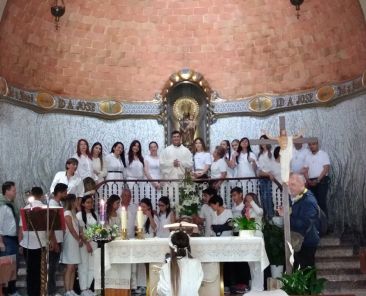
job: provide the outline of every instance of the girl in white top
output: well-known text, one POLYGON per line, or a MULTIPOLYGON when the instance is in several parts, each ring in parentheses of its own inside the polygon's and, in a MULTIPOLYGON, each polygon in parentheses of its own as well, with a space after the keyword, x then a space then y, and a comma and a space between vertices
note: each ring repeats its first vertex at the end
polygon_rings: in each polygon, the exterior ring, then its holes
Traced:
MULTIPOLYGON (((215 195, 217 196, 213 196, 209 201, 209 204, 215 213, 213 217, 212 226, 215 225, 222 225, 229 221, 228 220, 233 218, 232 212, 230 209, 226 209, 223 205, 223 199, 219 196, 215 195)), ((232 230, 225 230, 220 233, 216 233, 216 236, 232 236, 232 230)))
POLYGON ((143 227, 144 235, 146 238, 150 238, 154 237, 157 231, 159 223, 159 220, 157 216, 154 212, 152 208, 151 200, 147 198, 143 198, 140 202, 140 206, 142 211, 144 215, 144 222, 143 227))
POLYGON ((79 197, 83 196, 84 192, 84 185, 82 180, 76 173, 76 172, 78 165, 78 160, 74 158, 71 158, 66 161, 65 167, 66 171, 61 171, 57 173, 56 174, 54 178, 50 187, 50 192, 54 192, 55 187, 58 183, 62 183, 67 185, 67 193, 70 194, 74 194, 78 197, 79 197))
POLYGON ((107 203, 106 210, 106 218, 107 224, 112 225, 110 226, 116 225, 120 228, 119 229, 121 228, 121 218, 117 211, 120 207, 121 200, 119 196, 114 194, 108 198, 106 205, 107 203))
POLYGON ((77 207, 76 196, 73 194, 68 194, 65 200, 64 205, 65 210, 64 214, 65 218, 66 228, 60 262, 66 265, 64 277, 64 284, 66 292, 64 296, 72 296, 77 295, 73 290, 75 275, 75 271, 76 265, 81 262, 80 253, 79 247, 81 247, 83 243, 79 236, 79 228, 78 221, 75 214, 76 208, 77 207))
POLYGON ((78 168, 76 172, 79 177, 83 180, 87 177, 92 177, 95 181, 96 177, 93 171, 93 165, 89 149, 89 145, 87 141, 84 139, 79 139, 77 145, 77 153, 72 156, 77 159, 79 163, 78 168))
MULTIPOLYGON (((213 161, 211 167, 211 178, 214 179, 222 178, 226 178, 227 174, 227 166, 226 162, 223 157, 225 156, 225 152, 224 148, 220 146, 216 146, 214 151, 213 154, 213 161)), ((224 181, 225 180, 217 180, 219 181, 214 181, 212 185, 213 188, 218 189, 220 186, 224 181)))
POLYGON ((79 281, 79 285, 82 292, 81 295, 84 296, 92 295, 92 291, 89 289, 91 285, 94 278, 94 262, 93 251, 97 248, 97 244, 92 241, 87 239, 84 235, 84 233, 89 226, 97 224, 98 219, 94 211, 94 201, 92 195, 87 195, 82 198, 81 203, 81 211, 76 214, 79 224, 80 230, 80 234, 83 244, 80 250, 81 257, 81 261, 78 267, 79 281))
POLYGON ((165 263, 162 267, 157 288, 157 292, 158 296, 199 296, 198 292, 203 279, 203 272, 201 264, 197 259, 192 258, 190 251, 190 246, 189 237, 183 230, 179 230, 172 233, 169 244, 170 248, 170 258, 169 262, 165 263))
MULTIPOLYGON (((281 184, 282 184, 281 174, 280 153, 280 148, 278 145, 274 150, 273 154, 274 156, 274 160, 271 167, 270 176, 271 180, 276 179, 280 185, 281 184)), ((278 184, 274 182, 272 182, 272 201, 274 205, 274 209, 276 210, 282 207, 281 189, 280 189, 278 184)))
POLYGON ((103 159, 103 151, 102 144, 98 142, 97 142, 95 143, 94 143, 91 150, 92 162, 93 171, 95 175, 95 180, 97 185, 98 184, 103 181, 107 174, 107 167, 105 162, 103 159))
POLYGON ((169 197, 165 196, 162 196, 159 200, 158 204, 159 208, 159 212, 158 217, 159 221, 157 233, 157 237, 169 237, 170 233, 169 229, 168 228, 164 228, 164 225, 175 223, 175 213, 171 210, 169 197))
POLYGON ((259 205, 259 203, 258 198, 256 194, 252 192, 248 193, 247 193, 244 199, 244 206, 242 214, 244 216, 248 219, 254 218, 256 221, 257 225, 256 236, 263 236, 262 231, 261 232, 262 226, 263 210, 259 205))
MULTIPOLYGON (((141 143, 137 140, 133 140, 130 145, 128 153, 128 162, 126 170, 126 179, 129 180, 140 179, 144 179, 144 159, 141 152, 141 143)), ((128 186, 132 193, 134 199, 140 200, 139 196, 143 196, 144 182, 127 182, 128 186)))
MULTIPOLYGON (((160 162, 158 154, 158 146, 157 142, 153 141, 149 143, 149 148, 150 154, 144 158, 144 171, 146 179, 151 180, 156 180, 160 179, 160 162)), ((153 208, 156 208, 156 204, 161 195, 161 183, 156 181, 152 182, 145 183, 145 197, 150 198, 152 202, 153 208)))
POLYGON ((236 154, 234 150, 233 152, 231 148, 230 141, 228 140, 223 140, 222 142, 221 140, 220 146, 224 148, 225 150, 225 155, 224 160, 226 161, 227 167, 227 178, 233 178, 234 176, 235 169, 235 165, 236 164, 232 165, 232 159, 236 154))
MULTIPOLYGON (((237 176, 238 178, 245 177, 256 177, 256 172, 257 167, 256 162, 256 157, 252 150, 250 146, 249 139, 245 137, 240 140, 236 158, 237 176)), ((241 181, 243 189, 243 192, 254 191, 257 186, 256 180, 243 180, 241 181)))
POLYGON ((194 169, 192 173, 193 178, 197 179, 202 178, 208 178, 208 170, 210 169, 211 163, 211 157, 210 153, 206 152, 206 146, 202 138, 197 138, 194 140, 193 155, 193 169, 194 169))
MULTIPOLYGON (((105 160, 107 169, 107 173, 106 180, 122 180, 124 179, 126 163, 125 162, 124 150, 124 146, 121 142, 117 142, 112 146, 111 153, 106 156, 105 160)), ((123 182, 118 182, 117 185, 117 192, 113 191, 114 194, 118 194, 119 195, 121 191, 123 186, 123 182)), ((113 184, 108 185, 113 187, 114 184, 113 184)))

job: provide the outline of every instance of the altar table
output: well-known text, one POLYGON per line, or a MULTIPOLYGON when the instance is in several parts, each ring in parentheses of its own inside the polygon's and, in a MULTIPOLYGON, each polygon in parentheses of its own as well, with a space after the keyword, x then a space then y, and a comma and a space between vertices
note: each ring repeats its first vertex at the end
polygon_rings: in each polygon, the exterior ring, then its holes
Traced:
MULTIPOLYGON (((212 263, 227 262, 253 262, 250 267, 255 270, 254 274, 258 275, 258 271, 260 277, 252 279, 252 289, 260 291, 263 290, 263 271, 269 264, 264 244, 263 238, 259 237, 246 238, 234 237, 192 237, 190 240, 191 248, 193 257, 199 259, 202 263, 212 263)), ((165 259, 165 254, 170 252, 168 242, 169 238, 148 238, 150 239, 138 240, 134 239, 128 240, 115 240, 105 245, 106 287, 125 289, 129 289, 131 270, 131 264, 142 263, 150 263, 151 267, 155 263, 163 263, 165 259)), ((100 251, 95 252, 95 273, 96 287, 100 287, 100 251)), ((150 293, 154 288, 154 284, 150 282, 150 293)), ((203 268, 206 276, 205 265, 203 264, 203 268)), ((150 271, 154 269, 150 267, 150 271)))

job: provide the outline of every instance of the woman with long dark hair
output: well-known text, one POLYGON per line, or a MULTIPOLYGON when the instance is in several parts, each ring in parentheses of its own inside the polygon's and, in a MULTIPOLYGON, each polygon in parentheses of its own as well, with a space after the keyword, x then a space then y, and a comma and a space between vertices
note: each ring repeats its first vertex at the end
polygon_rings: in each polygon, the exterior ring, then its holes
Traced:
MULTIPOLYGON (((256 157, 251 148, 250 143, 248 138, 245 137, 240 140, 236 158, 237 178, 246 177, 256 177, 256 171, 257 167, 256 162, 256 157)), ((243 192, 254 191, 256 188, 257 184, 256 180, 243 180, 241 181, 243 189, 243 192)))
POLYGON ((121 203, 121 200, 119 196, 115 194, 112 194, 108 199, 106 205, 106 220, 109 225, 114 226, 112 225, 117 225, 120 229, 121 225, 121 222, 120 215, 118 215, 117 211, 120 207, 121 203))
POLYGON ((143 226, 144 234, 145 237, 154 237, 158 228, 159 221, 152 208, 151 200, 147 198, 143 198, 140 202, 140 206, 142 211, 144 215, 144 222, 143 226))
MULTIPOLYGON (((112 145, 111 153, 106 156, 105 160, 107 169, 107 173, 106 180, 123 180, 125 175, 125 169, 126 167, 124 151, 124 147, 123 143, 119 142, 115 142, 113 146, 112 145)), ((118 182, 117 184, 118 190, 116 193, 115 191, 112 193, 119 194, 122 189, 123 182, 118 182)), ((114 185, 113 183, 112 186, 114 185)))
POLYGON ((203 139, 198 137, 194 140, 193 153, 193 178, 197 179, 204 178, 208 179, 208 172, 212 163, 210 154, 211 153, 207 152, 206 146, 203 140, 203 139))
MULTIPOLYGON (((145 156, 144 161, 144 169, 145 177, 149 180, 160 180, 160 162, 158 152, 159 147, 157 142, 151 141, 149 144, 149 154, 145 156)), ((153 207, 155 208, 157 202, 160 197, 161 193, 162 184, 157 181, 151 181, 145 184, 145 197, 150 198, 152 201, 153 207)))
POLYGON ((78 160, 78 167, 76 172, 77 174, 82 180, 88 177, 95 179, 96 177, 93 171, 93 165, 89 148, 89 143, 84 139, 79 139, 77 145, 77 152, 72 156, 78 160))
MULTIPOLYGON (((130 145, 128 153, 128 161, 126 171, 126 180, 144 179, 144 159, 142 155, 141 148, 141 143, 137 140, 133 140, 130 145)), ((139 197, 143 195, 143 189, 145 184, 142 182, 128 182, 127 184, 129 188, 132 192, 133 197, 139 199, 139 197)))
POLYGON ((203 272, 201 262, 191 256, 190 240, 188 234, 181 230, 172 232, 169 244, 170 248, 170 262, 165 263, 162 267, 156 293, 160 296, 199 296, 198 292, 203 279, 203 272))
POLYGON ((170 205, 170 201, 169 197, 165 196, 163 196, 159 199, 158 203, 159 211, 158 215, 159 223, 157 233, 157 237, 169 237, 170 233, 168 228, 164 228, 165 225, 175 223, 176 218, 175 214, 172 210, 170 205))
POLYGON ((97 143, 94 143, 91 149, 91 154, 93 169, 93 171, 95 175, 95 180, 97 184, 103 181, 107 174, 107 167, 105 162, 103 158, 103 151, 102 144, 99 142, 95 142, 97 143))
POLYGON ((92 195, 89 195, 82 197, 80 207, 81 211, 76 214, 79 223, 80 231, 80 235, 83 245, 80 250, 81 258, 81 262, 78 266, 79 286, 80 284, 81 295, 89 295, 92 293, 90 289, 92 283, 94 278, 94 262, 93 251, 97 248, 97 244, 92 241, 87 239, 84 235, 84 233, 89 226, 96 224, 98 220, 97 216, 94 211, 94 200, 92 195))

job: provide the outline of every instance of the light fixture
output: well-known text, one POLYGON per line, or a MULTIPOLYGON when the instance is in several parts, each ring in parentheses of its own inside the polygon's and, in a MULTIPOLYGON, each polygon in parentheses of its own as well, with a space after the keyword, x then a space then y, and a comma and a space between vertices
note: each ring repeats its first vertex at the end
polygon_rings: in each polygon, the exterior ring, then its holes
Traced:
POLYGON ((291 4, 295 6, 296 7, 297 15, 298 20, 300 16, 300 8, 301 4, 305 1, 303 0, 290 0, 291 4))
POLYGON ((58 31, 59 25, 60 16, 61 17, 64 15, 65 11, 65 5, 63 0, 54 0, 53 3, 53 5, 51 7, 51 13, 54 17, 56 31, 57 29, 58 31))

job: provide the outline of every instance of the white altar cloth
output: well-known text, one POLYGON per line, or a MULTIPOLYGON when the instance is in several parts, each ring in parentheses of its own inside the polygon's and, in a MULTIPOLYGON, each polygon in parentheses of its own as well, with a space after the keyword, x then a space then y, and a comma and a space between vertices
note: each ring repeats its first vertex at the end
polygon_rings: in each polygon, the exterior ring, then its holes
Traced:
MULTIPOLYGON (((269 264, 268 258, 265 249, 263 238, 259 237, 246 238, 234 237, 192 237, 190 240, 192 255, 203 263, 214 262, 254 262, 257 270, 263 271, 269 264)), ((169 238, 147 238, 149 239, 139 240, 134 239, 128 240, 115 240, 105 245, 105 267, 108 275, 108 270, 115 265, 141 263, 160 263, 165 261, 165 254, 170 252, 168 242, 169 238)), ((96 283, 100 283, 100 251, 95 252, 95 273, 96 283)), ((119 272, 121 278, 131 276, 122 274, 124 269, 119 272)), ((257 290, 263 290, 263 283, 262 286, 253 287, 257 290)), ((106 279, 106 283, 110 282, 110 279, 106 279)))

